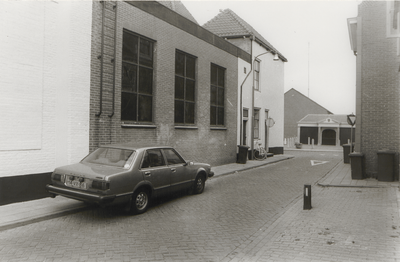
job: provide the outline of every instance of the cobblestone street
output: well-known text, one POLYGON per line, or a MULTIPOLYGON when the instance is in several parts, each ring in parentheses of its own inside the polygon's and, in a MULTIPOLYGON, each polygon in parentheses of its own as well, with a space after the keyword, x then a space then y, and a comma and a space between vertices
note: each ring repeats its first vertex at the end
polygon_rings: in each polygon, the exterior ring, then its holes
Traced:
POLYGON ((0 261, 313 261, 396 261, 400 261, 400 229, 398 207, 396 195, 398 187, 374 188, 350 188, 320 187, 315 184, 342 160, 340 152, 295 152, 295 158, 266 166, 232 174, 213 178, 207 181, 204 193, 200 195, 184 195, 156 201, 146 214, 135 216, 126 215, 116 207, 101 208, 91 207, 82 212, 11 229, 0 232, 0 261), (312 184, 312 210, 303 210, 303 186, 308 183, 312 184), (327 162, 319 165, 310 165, 311 160, 327 162))

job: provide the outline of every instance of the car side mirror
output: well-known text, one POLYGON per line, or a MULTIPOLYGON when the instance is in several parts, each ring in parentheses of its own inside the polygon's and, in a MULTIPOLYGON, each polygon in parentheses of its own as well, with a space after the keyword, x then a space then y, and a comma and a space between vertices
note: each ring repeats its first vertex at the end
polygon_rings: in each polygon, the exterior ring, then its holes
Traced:
POLYGON ((193 162, 191 161, 187 161, 184 165, 184 166, 188 166, 193 165, 193 162))

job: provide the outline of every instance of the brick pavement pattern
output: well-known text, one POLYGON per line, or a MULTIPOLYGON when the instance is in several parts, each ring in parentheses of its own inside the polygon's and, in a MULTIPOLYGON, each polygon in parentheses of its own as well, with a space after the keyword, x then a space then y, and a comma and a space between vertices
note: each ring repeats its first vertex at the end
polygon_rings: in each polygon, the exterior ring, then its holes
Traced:
POLYGON ((102 208, 90 208, 82 212, 11 229, 0 232, 0 261, 209 261, 363 261, 367 259, 374 261, 399 261, 399 217, 396 197, 397 187, 373 188, 338 188, 320 187, 315 184, 341 160, 337 153, 303 153, 293 159, 246 171, 214 178, 207 182, 204 194, 176 196, 155 202, 146 214, 135 216, 128 216, 116 207, 102 208), (304 183, 311 183, 313 187, 312 209, 307 211, 302 210, 302 192, 304 183), (311 166, 310 159, 329 162, 323 165, 311 166))

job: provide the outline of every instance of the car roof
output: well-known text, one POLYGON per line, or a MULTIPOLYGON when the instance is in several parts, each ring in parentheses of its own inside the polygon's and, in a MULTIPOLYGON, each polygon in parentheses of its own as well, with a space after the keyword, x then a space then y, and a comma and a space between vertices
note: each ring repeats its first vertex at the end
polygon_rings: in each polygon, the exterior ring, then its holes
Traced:
POLYGON ((173 148, 170 146, 140 146, 142 147, 138 146, 126 144, 121 143, 117 144, 114 144, 102 145, 98 147, 107 148, 117 148, 121 149, 136 150, 136 151, 139 150, 153 149, 168 148, 173 148))

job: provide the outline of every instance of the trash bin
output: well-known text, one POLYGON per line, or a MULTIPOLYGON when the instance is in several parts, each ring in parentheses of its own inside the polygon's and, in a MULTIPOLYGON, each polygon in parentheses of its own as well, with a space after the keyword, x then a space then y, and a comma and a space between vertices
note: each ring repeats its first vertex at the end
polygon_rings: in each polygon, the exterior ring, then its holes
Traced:
POLYGON ((378 156, 378 181, 383 181, 390 182, 394 181, 394 158, 396 153, 393 151, 385 150, 381 150, 377 152, 378 156))
POLYGON ((364 165, 363 161, 364 157, 364 154, 360 153, 351 153, 349 155, 351 167, 351 173, 352 179, 356 179, 358 180, 363 179, 365 178, 364 171, 364 165))
POLYGON ((344 144, 343 147, 343 159, 344 163, 350 163, 350 160, 349 155, 351 152, 351 145, 349 144, 344 144))
POLYGON ((248 146, 244 146, 238 145, 239 149, 239 152, 237 158, 237 163, 244 164, 246 164, 247 160, 247 156, 249 147, 248 146))

